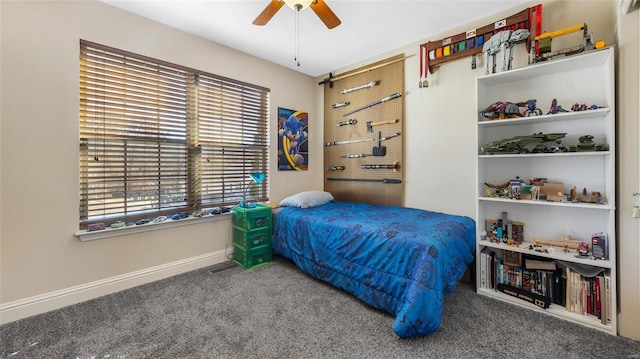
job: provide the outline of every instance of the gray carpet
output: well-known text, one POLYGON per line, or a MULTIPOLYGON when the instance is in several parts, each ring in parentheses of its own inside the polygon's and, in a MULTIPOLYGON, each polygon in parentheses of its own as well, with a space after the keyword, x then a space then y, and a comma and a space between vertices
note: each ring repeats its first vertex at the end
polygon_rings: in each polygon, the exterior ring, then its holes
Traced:
POLYGON ((0 326, 0 357, 5 358, 564 358, 640 358, 640 343, 621 337, 616 337, 564 321, 476 295, 469 285, 460 285, 455 293, 445 298, 445 309, 441 329, 434 334, 405 340, 398 339, 391 329, 393 319, 390 315, 371 309, 350 295, 311 278, 284 259, 279 258, 267 266, 248 271, 236 266, 228 268, 228 264, 194 271, 47 313, 0 326))

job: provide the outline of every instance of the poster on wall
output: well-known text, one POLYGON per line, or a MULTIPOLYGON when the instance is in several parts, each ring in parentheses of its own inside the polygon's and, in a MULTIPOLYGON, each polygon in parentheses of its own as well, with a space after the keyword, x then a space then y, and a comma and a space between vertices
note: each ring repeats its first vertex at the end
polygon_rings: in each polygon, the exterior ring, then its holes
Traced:
POLYGON ((285 171, 289 170, 304 171, 308 170, 308 113, 306 112, 282 108, 278 107, 278 170, 285 171))

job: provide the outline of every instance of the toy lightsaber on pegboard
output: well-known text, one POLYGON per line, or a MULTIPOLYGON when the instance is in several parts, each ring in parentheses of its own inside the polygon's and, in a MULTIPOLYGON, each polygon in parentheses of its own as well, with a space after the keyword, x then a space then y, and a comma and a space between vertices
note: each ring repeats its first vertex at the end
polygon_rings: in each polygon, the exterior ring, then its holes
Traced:
POLYGON ((397 98, 401 97, 403 95, 400 93, 395 93, 391 95, 363 106, 355 109, 344 114, 343 113, 343 117, 345 117, 355 113, 366 109, 377 105, 382 103, 390 101, 397 98))
POLYGON ((392 172, 398 172, 399 168, 400 168, 399 163, 400 162, 396 161, 391 164, 365 164, 361 165, 361 169, 390 169, 394 171, 392 172))

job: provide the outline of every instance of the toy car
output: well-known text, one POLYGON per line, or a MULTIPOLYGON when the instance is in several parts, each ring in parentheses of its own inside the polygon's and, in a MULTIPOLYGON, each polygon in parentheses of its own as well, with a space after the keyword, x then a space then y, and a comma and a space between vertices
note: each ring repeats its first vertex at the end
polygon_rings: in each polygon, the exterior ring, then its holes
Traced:
POLYGON ((178 220, 186 218, 190 215, 189 214, 185 212, 175 213, 172 217, 171 216, 172 220, 178 220))
POLYGON ((136 225, 141 225, 146 224, 150 222, 150 220, 146 218, 142 219, 141 219, 137 221, 136 220, 136 225))
POLYGON ((105 223, 94 223, 89 225, 88 224, 87 230, 90 231, 104 230, 105 228, 105 223))
POLYGON ((157 223, 162 222, 167 220, 167 217, 165 216, 159 216, 153 219, 153 223, 157 223))
POLYGON ((113 223, 109 226, 112 228, 120 228, 125 226, 125 222, 123 221, 117 221, 113 223))

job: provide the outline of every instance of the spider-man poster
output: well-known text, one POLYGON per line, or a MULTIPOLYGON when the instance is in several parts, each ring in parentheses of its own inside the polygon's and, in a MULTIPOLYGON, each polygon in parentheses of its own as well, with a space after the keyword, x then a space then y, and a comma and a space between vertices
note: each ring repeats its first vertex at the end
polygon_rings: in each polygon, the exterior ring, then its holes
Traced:
POLYGON ((306 171, 308 167, 308 113, 284 108, 278 108, 278 170, 289 170, 306 171))

